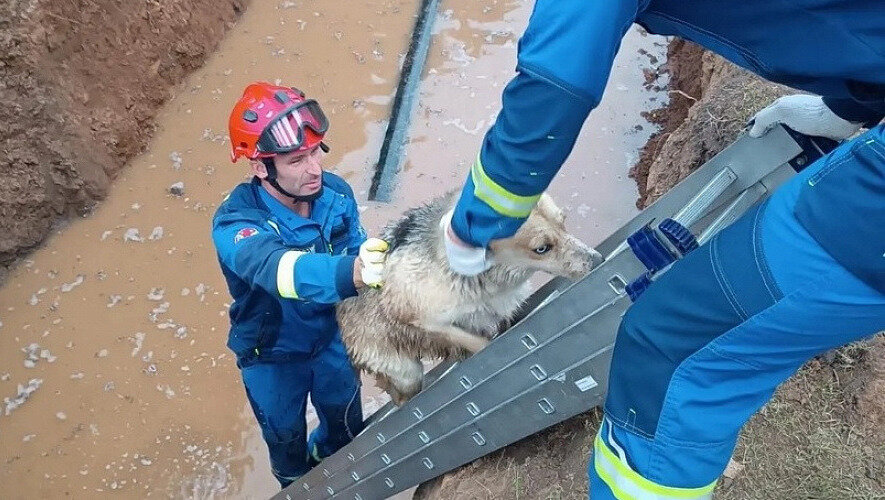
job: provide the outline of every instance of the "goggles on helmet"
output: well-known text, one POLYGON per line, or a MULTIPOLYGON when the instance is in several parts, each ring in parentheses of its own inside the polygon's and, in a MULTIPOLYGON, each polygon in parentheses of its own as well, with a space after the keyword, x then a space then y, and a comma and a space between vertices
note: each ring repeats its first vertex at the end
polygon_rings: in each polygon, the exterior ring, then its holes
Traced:
POLYGON ((308 128, 320 137, 328 130, 329 125, 328 120, 317 102, 313 98, 299 103, 286 110, 266 125, 258 140, 257 149, 264 153, 286 153, 300 149, 307 141, 308 128))

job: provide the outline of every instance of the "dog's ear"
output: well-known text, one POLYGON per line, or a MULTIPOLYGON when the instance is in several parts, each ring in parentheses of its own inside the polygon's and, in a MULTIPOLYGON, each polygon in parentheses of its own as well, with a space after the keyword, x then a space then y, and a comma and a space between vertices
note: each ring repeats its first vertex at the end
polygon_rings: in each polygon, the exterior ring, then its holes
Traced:
POLYGON ((553 200, 551 196, 544 192, 539 199, 538 202, 533 210, 532 215, 546 221, 546 223, 559 229, 564 229, 565 216, 564 212, 553 200))

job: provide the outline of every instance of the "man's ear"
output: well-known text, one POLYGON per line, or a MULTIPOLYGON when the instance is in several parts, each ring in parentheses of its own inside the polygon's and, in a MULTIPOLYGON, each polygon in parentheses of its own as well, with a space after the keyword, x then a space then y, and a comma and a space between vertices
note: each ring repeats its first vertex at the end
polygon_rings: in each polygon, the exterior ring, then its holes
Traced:
POLYGON ((250 165, 253 175, 257 176, 260 179, 266 179, 268 176, 266 165, 260 160, 256 159, 250 161, 250 165))

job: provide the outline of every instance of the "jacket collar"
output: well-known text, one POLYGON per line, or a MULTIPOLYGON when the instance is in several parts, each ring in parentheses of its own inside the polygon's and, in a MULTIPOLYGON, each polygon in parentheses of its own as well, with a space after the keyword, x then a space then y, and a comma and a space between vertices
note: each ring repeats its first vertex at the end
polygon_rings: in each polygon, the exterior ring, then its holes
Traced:
POLYGON ((310 218, 301 216, 288 207, 284 205, 271 195, 261 184, 259 179, 255 176, 250 184, 255 197, 255 201, 286 225, 290 229, 294 230, 307 225, 318 225, 325 229, 324 227, 329 218, 330 213, 339 197, 336 192, 325 185, 321 196, 312 202, 310 218))

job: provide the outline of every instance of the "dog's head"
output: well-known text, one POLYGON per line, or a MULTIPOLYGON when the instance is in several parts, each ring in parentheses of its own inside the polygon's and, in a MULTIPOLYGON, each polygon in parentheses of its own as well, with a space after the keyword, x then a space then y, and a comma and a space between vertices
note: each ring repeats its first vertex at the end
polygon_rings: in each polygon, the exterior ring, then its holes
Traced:
POLYGON ((490 245, 496 263, 511 267, 541 270, 554 275, 576 279, 582 277, 603 260, 600 253, 586 245, 565 229, 565 215, 548 194, 544 193, 526 221, 516 234, 510 238, 492 241, 490 245))

